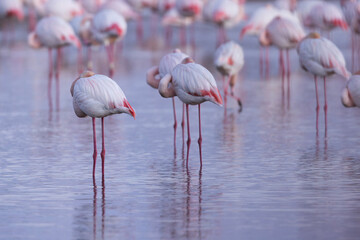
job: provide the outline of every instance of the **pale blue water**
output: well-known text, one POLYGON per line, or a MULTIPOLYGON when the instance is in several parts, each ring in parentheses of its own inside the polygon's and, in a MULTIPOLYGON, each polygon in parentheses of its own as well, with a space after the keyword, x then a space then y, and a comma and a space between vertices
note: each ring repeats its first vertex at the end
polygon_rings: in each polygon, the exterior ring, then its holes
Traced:
MULTIPOLYGON (((242 98, 245 110, 237 114, 236 103, 230 99, 226 116, 223 109, 210 103, 203 104, 202 111, 203 149, 203 170, 199 173, 197 108, 191 107, 191 141, 189 171, 185 166, 180 127, 177 132, 176 156, 174 156, 171 101, 160 97, 155 90, 145 84, 145 70, 158 62, 161 56, 171 50, 160 46, 159 39, 149 40, 140 48, 134 41, 134 29, 130 28, 129 38, 125 42, 123 54, 118 57, 115 78, 138 114, 135 121, 127 115, 119 115, 106 118, 106 173, 104 186, 101 180, 100 155, 98 159, 96 186, 92 183, 92 134, 90 118, 78 119, 73 112, 69 87, 77 76, 75 48, 64 50, 65 58, 61 74, 61 109, 49 119, 47 96, 47 50, 30 50, 25 43, 25 35, 19 33, 15 44, 0 48, 0 239, 358 239, 360 235, 360 152, 358 148, 360 134, 358 130, 360 113, 359 109, 345 109, 340 102, 340 93, 346 81, 334 76, 328 80, 329 120, 328 138, 324 137, 323 110, 320 111, 319 136, 315 133, 315 96, 313 78, 299 68, 296 53, 292 51, 292 73, 290 102, 282 93, 277 61, 277 50, 271 50, 271 79, 260 78, 257 40, 247 38, 240 43, 245 46, 246 64, 237 86, 237 92, 242 98)), ((197 25, 197 46, 195 59, 209 68, 220 81, 211 59, 215 46, 215 31, 211 26, 197 25)), ((332 36, 350 60, 350 52, 347 34, 337 30, 332 36)), ((107 74, 105 52, 98 48, 95 52, 95 71, 107 74)), ((98 151, 101 147, 100 121, 97 121, 98 133, 98 151)), ((229 33, 232 39, 238 39, 238 28, 229 33)), ((177 100, 178 122, 181 116, 181 105, 177 100)), ((322 81, 319 81, 322 104, 322 81)))

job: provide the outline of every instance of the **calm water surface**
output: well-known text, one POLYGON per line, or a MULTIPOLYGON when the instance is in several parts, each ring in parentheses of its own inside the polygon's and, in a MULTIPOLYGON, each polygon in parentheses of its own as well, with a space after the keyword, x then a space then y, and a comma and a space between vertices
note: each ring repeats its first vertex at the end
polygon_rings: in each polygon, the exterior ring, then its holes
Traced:
MULTIPOLYGON (((203 170, 199 173, 197 107, 190 107, 192 143, 190 149, 189 170, 184 166, 187 148, 182 146, 181 127, 177 129, 176 145, 174 150, 171 101, 160 97, 155 90, 146 85, 144 77, 146 69, 157 63, 161 57, 171 49, 163 46, 162 35, 150 38, 147 32, 144 46, 137 46, 133 27, 130 32, 118 57, 114 79, 121 86, 137 113, 136 121, 126 115, 118 115, 106 118, 106 177, 102 182, 100 163, 97 168, 95 186, 92 180, 92 141, 91 118, 78 119, 73 112, 69 86, 77 76, 75 48, 64 49, 65 56, 61 74, 61 110, 49 114, 47 96, 47 50, 30 50, 25 43, 25 35, 18 31, 15 43, 0 48, 0 223, 0 239, 359 239, 360 233, 360 134, 358 130, 360 113, 359 109, 345 109, 340 102, 340 93, 346 81, 333 76, 328 80, 329 128, 325 138, 323 110, 320 111, 320 130, 317 138, 315 128, 315 106, 314 83, 311 76, 300 70, 296 53, 292 52, 291 94, 283 93, 278 72, 278 54, 275 49, 270 51, 271 61, 270 76, 267 80, 260 76, 258 42, 250 37, 244 40, 246 64, 238 82, 236 91, 243 99, 244 111, 239 114, 231 98, 225 115, 224 109, 207 102, 202 106, 203 151, 203 170)), ((211 62, 215 46, 215 28, 201 24, 196 26, 197 47, 194 53, 196 60, 209 68, 219 78, 211 62)), ((107 73, 105 50, 95 49, 95 72, 107 73)), ((332 37, 350 61, 349 39, 338 30, 332 37)), ((232 39, 237 39, 240 27, 229 33, 232 39)), ((98 119, 98 151, 101 146, 100 123, 98 119)), ((321 105, 323 105, 323 81, 320 81, 321 105)), ((177 100, 178 122, 181 116, 181 105, 177 100)), ((175 32, 173 48, 177 41, 175 32)))

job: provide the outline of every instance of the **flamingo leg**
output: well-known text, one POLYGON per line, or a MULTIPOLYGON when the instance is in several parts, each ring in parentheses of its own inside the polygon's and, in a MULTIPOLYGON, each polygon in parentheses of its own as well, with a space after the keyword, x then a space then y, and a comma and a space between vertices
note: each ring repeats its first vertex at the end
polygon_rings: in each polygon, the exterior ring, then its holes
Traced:
POLYGON ((56 81, 56 111, 59 111, 60 107, 60 67, 62 56, 61 48, 58 48, 57 51, 57 56, 56 71, 55 75, 56 81))
POLYGON ((290 83, 291 69, 290 60, 289 53, 289 49, 286 50, 287 66, 287 89, 288 105, 289 107, 290 101, 290 83))
POLYGON ((190 30, 191 32, 191 45, 195 50, 196 45, 195 36, 196 32, 195 28, 195 24, 193 23, 191 26, 190 30))
POLYGON ((270 77, 269 76, 269 47, 265 47, 265 53, 266 65, 265 63, 266 69, 266 78, 270 77))
POLYGON ((351 47, 352 51, 351 51, 352 67, 352 72, 354 72, 354 67, 355 63, 354 65, 355 59, 355 53, 354 55, 355 47, 355 42, 354 35, 355 34, 351 33, 351 47))
POLYGON ((110 78, 112 78, 114 73, 114 69, 115 67, 113 55, 114 49, 114 43, 110 43, 106 48, 108 56, 109 62, 109 74, 110 78))
POLYGON ((199 123, 199 135, 198 142, 199 146, 200 162, 200 169, 202 169, 202 141, 201 126, 201 108, 199 103, 198 107, 199 123))
POLYGON ((50 113, 52 110, 52 96, 51 92, 52 84, 53 68, 53 62, 52 53, 52 49, 50 48, 48 49, 49 57, 49 69, 48 86, 48 97, 49 107, 50 113))
POLYGON ((82 48, 78 48, 78 64, 77 62, 78 66, 78 72, 80 75, 83 71, 82 60, 83 59, 82 54, 82 48))
POLYGON ((138 43, 142 43, 143 41, 143 32, 144 34, 143 25, 143 20, 141 15, 139 15, 139 18, 137 20, 137 29, 136 27, 137 37, 138 43))
POLYGON ((184 46, 182 47, 186 46, 186 37, 187 39, 186 34, 186 28, 187 27, 183 26, 180 28, 180 42, 181 46, 184 46))
POLYGON ((172 101, 173 105, 174 121, 174 126, 173 124, 174 130, 174 154, 176 154, 176 136, 177 122, 176 113, 175 104, 175 100, 173 96, 172 101))
POLYGON ((318 136, 318 130, 319 114, 319 103, 318 88, 317 81, 317 77, 315 74, 314 78, 315 82, 316 100, 316 132, 318 136))
POLYGON ((181 124, 182 130, 182 141, 183 143, 182 143, 184 147, 184 135, 185 121, 185 105, 183 102, 182 115, 182 120, 181 124))
POLYGON ((92 59, 92 51, 91 46, 87 46, 87 69, 91 71, 92 71, 93 66, 92 59))
POLYGON ((96 134, 95 123, 95 119, 93 116, 92 120, 93 130, 93 142, 94 146, 93 159, 93 178, 95 178, 95 174, 96 162, 97 154, 96 139, 96 134))
POLYGON ((104 118, 101 118, 102 134, 102 149, 101 153, 102 165, 102 176, 104 176, 104 172, 105 156, 105 146, 104 131, 104 118))
POLYGON ((227 103, 227 93, 228 95, 227 90, 227 86, 226 77, 224 76, 222 76, 223 83, 224 95, 224 109, 226 109, 227 103))
POLYGON ((190 105, 186 104, 186 108, 187 122, 187 130, 188 134, 187 147, 187 153, 186 166, 188 169, 189 153, 191 141, 190 131, 189 118, 189 106, 190 105))
POLYGON ((260 46, 260 54, 259 58, 260 64, 260 75, 262 78, 263 74, 263 48, 264 47, 260 46))
POLYGON ((233 86, 229 87, 231 88, 230 91, 231 89, 230 94, 230 96, 234 98, 237 102, 239 106, 239 112, 243 111, 242 110, 242 102, 240 98, 236 96, 235 96, 234 92, 234 88, 233 86))
POLYGON ((327 136, 327 112, 328 108, 327 101, 326 86, 326 77, 324 77, 324 99, 325 103, 324 106, 325 122, 325 136, 327 136))

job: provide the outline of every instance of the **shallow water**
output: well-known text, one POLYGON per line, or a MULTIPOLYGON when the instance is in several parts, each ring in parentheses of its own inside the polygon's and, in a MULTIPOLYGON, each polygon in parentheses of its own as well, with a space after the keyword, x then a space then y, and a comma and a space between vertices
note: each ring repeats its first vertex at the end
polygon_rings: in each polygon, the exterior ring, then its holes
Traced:
MULTIPOLYGON (((136 44, 133 25, 131 25, 129 35, 124 44, 122 53, 118 55, 114 80, 119 83, 137 114, 136 121, 127 115, 112 116, 105 119, 106 152, 105 181, 101 179, 101 159, 98 155, 96 183, 92 183, 92 141, 91 118, 78 119, 73 112, 69 86, 77 76, 75 48, 64 49, 65 57, 61 74, 61 110, 49 114, 47 94, 47 50, 30 50, 25 43, 25 35, 18 32, 16 42, 0 49, 0 135, 0 239, 278 239, 358 239, 360 231, 360 153, 357 148, 360 137, 360 132, 356 131, 360 114, 359 109, 345 109, 340 103, 340 92, 346 82, 338 77, 330 77, 328 83, 328 132, 325 138, 323 110, 320 110, 319 137, 315 130, 315 98, 313 77, 300 70, 296 53, 291 53, 292 70, 290 95, 283 93, 278 72, 278 52, 274 49, 270 50, 271 61, 270 76, 268 80, 260 76, 258 43, 252 38, 244 38, 246 65, 239 78, 236 91, 242 98, 245 109, 239 115, 235 102, 230 98, 227 111, 210 103, 202 104, 203 168, 199 173, 197 107, 190 108, 192 142, 190 147, 189 170, 185 168, 186 146, 182 145, 180 121, 181 117, 181 103, 177 100, 178 127, 175 150, 171 101, 160 97, 155 90, 146 85, 144 77, 146 69, 157 63, 161 57, 171 49, 163 46, 162 35, 150 37, 148 32, 143 47, 136 44)), ((215 48, 215 32, 213 27, 197 24, 195 60, 205 65, 221 80, 213 66, 211 58, 215 48)), ((350 61, 349 38, 337 30, 332 37, 350 61)), ((98 48, 94 54, 95 72, 107 73, 105 52, 98 48)), ((229 32, 231 39, 237 39, 240 27, 229 32)), ((98 152, 101 147, 100 123, 98 119, 98 152)), ((323 103, 323 80, 320 80, 321 106, 323 103)))

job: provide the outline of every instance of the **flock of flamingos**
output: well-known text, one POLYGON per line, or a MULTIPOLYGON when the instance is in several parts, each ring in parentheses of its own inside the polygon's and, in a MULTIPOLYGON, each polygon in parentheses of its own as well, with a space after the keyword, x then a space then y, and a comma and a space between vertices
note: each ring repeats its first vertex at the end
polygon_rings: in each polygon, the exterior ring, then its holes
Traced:
MULTIPOLYGON (((316 131, 318 131, 319 103, 318 88, 318 78, 323 78, 324 96, 325 130, 327 125, 326 77, 337 74, 347 79, 347 84, 341 95, 342 104, 347 107, 360 106, 360 72, 351 74, 347 69, 343 54, 329 38, 322 37, 316 30, 327 36, 335 27, 351 32, 352 46, 352 73, 356 62, 357 34, 360 34, 360 4, 355 0, 340 0, 341 9, 335 3, 318 0, 278 0, 257 9, 250 16, 246 15, 246 0, 76 0, 0 0, 0 21, 16 21, 11 19, 23 20, 24 16, 28 17, 29 28, 28 43, 32 48, 49 48, 49 80, 48 85, 49 105, 52 109, 51 88, 53 75, 55 75, 57 89, 60 84, 59 77, 61 53, 61 48, 68 45, 73 45, 79 49, 78 69, 81 74, 71 85, 71 92, 75 114, 79 117, 92 117, 94 150, 93 157, 93 175, 94 177, 97 156, 95 118, 101 118, 102 132, 102 172, 104 176, 105 147, 104 142, 104 117, 114 114, 126 113, 135 118, 135 112, 117 83, 111 79, 115 71, 114 56, 115 43, 126 37, 127 21, 136 21, 137 38, 141 40, 143 33, 143 14, 145 9, 152 14, 160 16, 168 41, 173 27, 181 28, 181 43, 186 44, 186 30, 192 28, 194 21, 203 21, 211 23, 218 27, 217 49, 214 56, 214 64, 223 77, 222 88, 222 97, 212 73, 200 64, 196 63, 190 56, 178 49, 162 57, 158 65, 146 70, 146 82, 152 87, 158 90, 160 95, 165 98, 172 98, 174 113, 174 126, 175 132, 177 125, 174 97, 178 97, 183 103, 182 128, 184 132, 184 116, 186 110, 188 146, 191 142, 189 124, 189 105, 197 105, 199 117, 199 138, 200 166, 202 166, 201 146, 202 142, 200 106, 206 100, 226 107, 227 98, 231 97, 237 102, 241 112, 242 106, 241 98, 235 94, 234 87, 238 75, 244 64, 244 55, 242 47, 234 41, 227 41, 226 29, 233 27, 244 21, 245 25, 239 35, 239 40, 249 35, 256 36, 260 44, 261 62, 268 64, 268 46, 274 46, 280 50, 279 58, 282 75, 290 74, 289 50, 296 48, 301 67, 314 75, 316 102, 316 131), (95 45, 104 45, 108 56, 109 76, 92 73, 91 47, 95 45), (83 64, 82 47, 87 47, 86 64, 83 64), (57 51, 56 67, 52 62, 52 50, 57 51), (306 35, 305 28, 311 32, 306 35)), ((59 94, 57 90, 56 105, 59 110, 59 94)))

